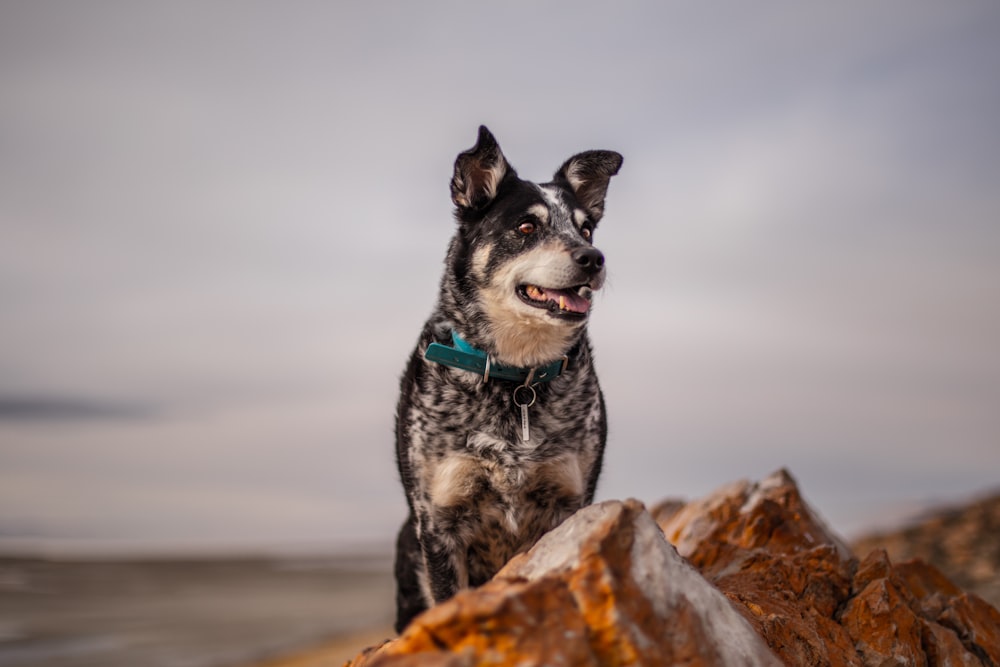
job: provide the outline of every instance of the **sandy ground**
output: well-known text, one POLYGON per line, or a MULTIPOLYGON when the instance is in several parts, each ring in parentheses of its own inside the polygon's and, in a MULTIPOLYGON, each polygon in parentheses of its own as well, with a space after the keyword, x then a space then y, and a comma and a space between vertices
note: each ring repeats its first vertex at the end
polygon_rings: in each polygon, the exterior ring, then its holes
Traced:
POLYGON ((371 558, 348 561, 342 559, 154 561, 55 561, 0 558, 0 667, 132 667, 139 665, 170 667, 241 667, 263 663, 278 656, 305 657, 302 647, 315 647, 325 657, 309 662, 274 662, 270 664, 341 664, 363 648, 390 635, 394 591, 388 558, 371 558))
POLYGON ((341 667, 346 661, 355 657, 365 648, 379 644, 386 639, 396 636, 390 626, 384 627, 329 641, 313 647, 291 653, 285 656, 246 665, 245 667, 341 667))

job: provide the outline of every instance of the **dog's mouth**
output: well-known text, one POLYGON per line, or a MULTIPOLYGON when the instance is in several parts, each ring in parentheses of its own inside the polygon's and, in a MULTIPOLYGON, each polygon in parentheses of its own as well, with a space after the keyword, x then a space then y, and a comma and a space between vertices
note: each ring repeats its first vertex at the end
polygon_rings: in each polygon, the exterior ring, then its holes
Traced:
POLYGON ((586 317, 591 306, 591 301, 594 290, 587 284, 561 289, 547 288, 529 284, 518 286, 516 292, 522 301, 528 305, 548 311, 550 315, 571 319, 582 319, 586 317))

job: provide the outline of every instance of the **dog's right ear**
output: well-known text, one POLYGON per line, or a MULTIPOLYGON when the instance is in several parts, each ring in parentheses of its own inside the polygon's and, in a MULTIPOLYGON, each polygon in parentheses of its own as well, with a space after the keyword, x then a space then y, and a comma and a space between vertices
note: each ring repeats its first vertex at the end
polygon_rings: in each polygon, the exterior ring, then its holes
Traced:
POLYGON ((485 126, 480 126, 476 146, 458 155, 451 185, 452 200, 459 209, 478 210, 485 208, 496 197, 499 186, 505 176, 513 171, 503 154, 495 138, 485 126))

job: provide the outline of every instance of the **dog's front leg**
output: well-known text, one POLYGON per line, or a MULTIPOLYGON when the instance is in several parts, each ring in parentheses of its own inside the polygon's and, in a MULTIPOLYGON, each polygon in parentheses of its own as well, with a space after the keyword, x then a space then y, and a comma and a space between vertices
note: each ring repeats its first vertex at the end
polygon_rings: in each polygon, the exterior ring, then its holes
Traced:
POLYGON ((430 522, 420 527, 420 543, 426 569, 432 603, 439 603, 453 596, 458 590, 467 586, 467 570, 464 560, 464 549, 454 533, 439 528, 430 522))

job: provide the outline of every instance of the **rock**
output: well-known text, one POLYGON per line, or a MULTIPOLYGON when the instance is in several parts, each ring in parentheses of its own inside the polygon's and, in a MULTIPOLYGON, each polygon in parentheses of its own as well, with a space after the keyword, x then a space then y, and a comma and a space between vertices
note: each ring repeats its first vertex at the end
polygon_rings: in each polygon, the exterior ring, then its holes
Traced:
POLYGON ((833 533, 803 499, 794 481, 786 470, 780 470, 755 485, 745 480, 730 484, 703 499, 691 502, 660 523, 668 540, 687 558, 701 570, 710 572, 730 567, 733 559, 759 548, 776 555, 790 554, 822 545, 832 546, 841 559, 849 560, 852 556, 849 547, 833 533))
POLYGON ((668 539, 724 593, 742 606, 744 615, 787 665, 864 665, 854 648, 854 639, 833 617, 850 594, 854 559, 849 549, 804 501, 789 473, 781 470, 756 484, 743 481, 727 485, 705 498, 691 503, 661 525, 668 539))
POLYGON ((768 666, 781 664, 728 599, 706 581, 666 541, 654 520, 638 501, 608 501, 584 509, 542 538, 529 552, 514 558, 494 579, 478 589, 464 591, 415 619, 398 639, 356 660, 354 666, 425 665, 668 665, 683 664, 768 666))
POLYGON ((764 665, 779 664, 730 602, 691 567, 666 540, 648 512, 637 500, 608 502, 580 512, 576 517, 545 537, 527 555, 513 560, 498 576, 515 580, 541 581, 555 574, 566 580, 591 634, 602 640, 593 645, 600 664, 688 664, 694 662, 731 665, 764 665), (573 540, 575 531, 580 530, 580 541, 573 540))
POLYGON ((992 666, 1000 665, 1000 612, 980 598, 972 594, 964 594, 956 598, 938 615, 936 620, 946 627, 954 631, 965 647, 983 660, 984 664, 992 666))
POLYGON ((1000 613, 981 598, 964 592, 937 569, 919 560, 895 563, 883 549, 870 552, 861 562, 805 502, 791 476, 783 469, 757 483, 736 482, 698 501, 660 503, 651 514, 637 501, 609 501, 583 509, 544 537, 531 550, 512 559, 494 579, 478 589, 468 590, 418 616, 399 638, 367 651, 353 660, 353 667, 495 665, 825 665, 1000 666, 1000 613))
POLYGON ((982 667, 983 663, 974 654, 967 651, 955 633, 936 623, 921 621, 923 634, 922 641, 927 653, 927 661, 929 665, 941 667, 982 667))
POLYGON ((865 665, 913 665, 917 667, 926 667, 927 661, 921 641, 922 629, 920 619, 907 603, 905 595, 890 581, 890 577, 881 577, 872 581, 859 593, 850 599, 841 617, 841 622, 851 638, 865 665))
POLYGON ((856 553, 863 554, 877 548, 884 548, 894 562, 918 558, 935 566, 964 590, 978 595, 994 606, 1000 606, 1000 492, 959 507, 952 507, 934 511, 902 529, 872 534, 858 539, 852 545, 856 553))
POLYGON ((738 481, 673 513, 661 525, 668 538, 713 583, 732 600, 744 606, 744 614, 783 661, 790 665, 1000 665, 996 648, 1000 635, 998 612, 975 595, 966 595, 937 569, 917 559, 894 566, 886 552, 878 549, 859 562, 843 541, 833 533, 803 499, 792 477, 783 469, 756 484, 738 481))

